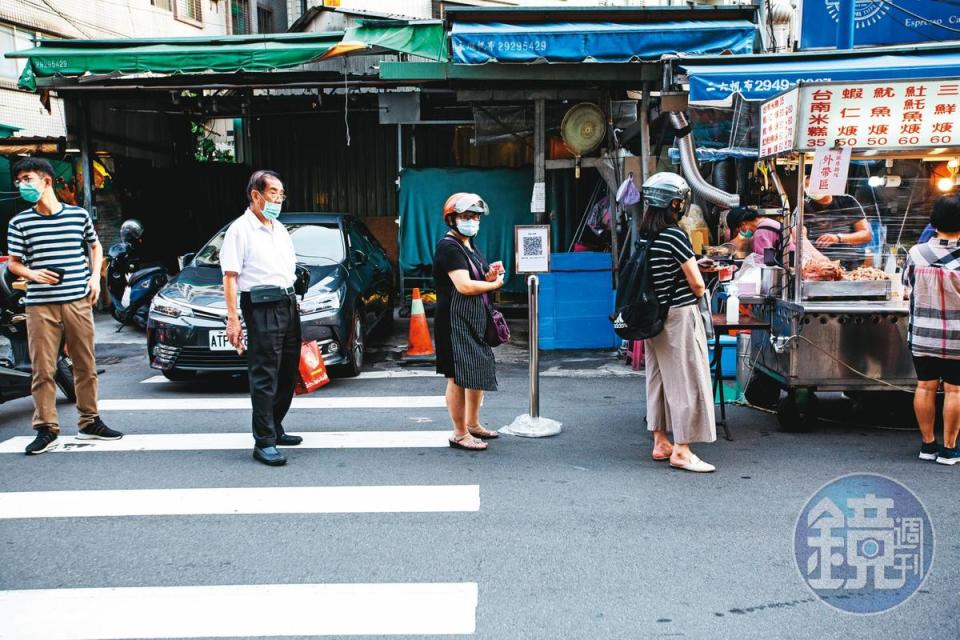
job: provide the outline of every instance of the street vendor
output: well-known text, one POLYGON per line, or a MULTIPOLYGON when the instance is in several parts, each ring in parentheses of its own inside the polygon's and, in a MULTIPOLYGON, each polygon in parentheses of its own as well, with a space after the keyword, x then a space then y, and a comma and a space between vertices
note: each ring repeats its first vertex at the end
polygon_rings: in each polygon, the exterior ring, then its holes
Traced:
MULTIPOLYGON (((783 232, 781 223, 771 218, 761 217, 756 210, 745 207, 734 207, 728 212, 726 220, 733 241, 742 252, 756 254, 762 261, 765 249, 770 248, 775 250, 778 255, 782 253, 783 232)), ((793 251, 793 241, 787 246, 787 251, 793 251)))
POLYGON ((866 247, 874 238, 863 207, 854 197, 847 195, 831 195, 818 193, 810 187, 809 176, 806 181, 806 197, 804 209, 804 226, 808 237, 822 254, 831 260, 840 262, 842 267, 849 270, 863 265, 866 247))

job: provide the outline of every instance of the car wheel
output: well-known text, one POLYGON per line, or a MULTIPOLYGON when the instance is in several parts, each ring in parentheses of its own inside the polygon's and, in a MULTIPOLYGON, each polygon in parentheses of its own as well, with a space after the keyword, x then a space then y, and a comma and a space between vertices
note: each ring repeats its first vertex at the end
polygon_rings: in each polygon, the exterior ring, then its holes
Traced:
POLYGON ((350 362, 336 368, 336 372, 342 377, 356 377, 361 373, 364 359, 365 339, 365 331, 362 311, 359 308, 354 311, 351 327, 351 334, 348 345, 350 362))
POLYGON ((169 370, 163 370, 162 373, 164 377, 171 381, 178 382, 188 381, 194 379, 197 374, 193 371, 188 371, 171 369, 169 370))

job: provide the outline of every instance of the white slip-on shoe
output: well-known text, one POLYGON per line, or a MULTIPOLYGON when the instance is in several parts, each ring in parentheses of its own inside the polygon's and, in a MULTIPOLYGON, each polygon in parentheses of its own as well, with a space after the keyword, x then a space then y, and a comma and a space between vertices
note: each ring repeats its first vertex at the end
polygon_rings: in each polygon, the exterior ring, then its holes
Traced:
POLYGON ((708 473, 716 471, 716 467, 699 459, 696 455, 691 454, 690 459, 686 462, 682 464, 676 464, 671 461, 669 466, 675 468, 698 473, 708 473))

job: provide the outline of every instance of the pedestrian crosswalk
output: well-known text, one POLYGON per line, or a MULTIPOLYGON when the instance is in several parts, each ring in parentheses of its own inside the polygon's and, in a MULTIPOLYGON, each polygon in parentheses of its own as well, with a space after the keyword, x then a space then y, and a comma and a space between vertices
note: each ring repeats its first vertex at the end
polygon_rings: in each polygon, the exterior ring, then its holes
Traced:
MULTIPOLYGON (((243 396, 154 398, 103 399, 99 401, 99 409, 104 412, 119 411, 178 411, 251 410, 250 396, 243 396)), ((359 408, 363 409, 400 408, 438 408, 445 407, 445 396, 359 396, 345 397, 316 395, 318 396, 294 397, 291 409, 344 409, 359 408)))
MULTIPOLYGON (((252 448, 252 437, 249 432, 239 433, 136 434, 129 434, 118 440, 81 440, 71 436, 59 436, 59 446, 52 452, 59 453, 77 452, 86 453, 153 451, 247 450, 252 448)), ((366 431, 353 431, 295 432, 305 439, 296 449, 401 448, 435 448, 448 446, 449 431, 366 431)), ((27 444, 33 440, 32 436, 16 436, 0 443, 0 453, 22 454, 27 444)))
POLYGON ((475 485, 432 486, 268 487, 246 488, 203 488, 136 490, 85 490, 6 492, 0 493, 0 519, 196 515, 369 513, 466 512, 479 510, 479 486, 475 485))
POLYGON ((135 638, 226 638, 292 636, 406 635, 474 634, 478 591, 477 583, 456 583, 346 584, 290 584, 60 589, 0 591, 0 638, 51 640, 107 640, 135 638), (267 614, 282 610, 282 615, 267 614))
MULTIPOLYGON (((71 572, 69 576, 42 576, 57 588, 25 590, 0 579, 0 638, 58 640, 141 638, 216 638, 377 635, 468 635, 476 632, 480 586, 467 575, 417 575, 418 582, 387 581, 380 583, 336 580, 302 584, 299 577, 279 573, 267 584, 209 584, 187 572, 173 584, 157 584, 152 574, 132 576, 121 583, 100 583, 96 575, 71 572), (283 615, 262 615, 277 610, 283 615)), ((169 488, 84 489, 86 468, 97 478, 97 462, 107 458, 90 455, 91 464, 80 465, 81 476, 67 475, 69 485, 50 490, 0 491, 0 523, 38 523, 60 518, 56 528, 81 519, 87 532, 114 531, 128 518, 137 518, 138 531, 178 526, 180 522, 202 522, 209 537, 254 525, 249 518, 334 518, 338 514, 352 514, 359 518, 390 518, 404 514, 406 524, 423 522, 425 538, 438 518, 473 517, 481 511, 480 484, 391 484, 366 482, 362 467, 335 486, 229 486, 188 486, 169 488)), ((116 441, 79 440, 61 435, 58 452, 110 455, 111 460, 157 452, 179 452, 249 450, 253 444, 249 431, 141 434, 131 433, 116 441)), ((167 411, 171 423, 189 419, 194 424, 249 421, 250 399, 236 395, 194 397, 164 392, 165 397, 112 398, 100 401, 102 412, 167 411)), ((446 449, 448 430, 379 430, 368 427, 339 431, 295 431, 305 439, 297 450, 328 450, 375 449, 446 449)), ((315 394, 294 399, 293 409, 374 409, 389 417, 398 409, 418 408, 438 421, 446 414, 444 396, 340 396, 315 394)), ((0 453, 21 454, 32 436, 22 435, 0 441, 0 453)), ((168 457, 150 458, 150 470, 175 461, 168 457)), ((176 546, 189 563, 194 546, 176 546)), ((246 453, 236 464, 255 464, 246 453)), ((135 556, 130 565, 139 566, 144 559, 135 556)), ((310 462, 301 456, 297 466, 310 462)), ((221 464, 216 457, 206 464, 221 464)))

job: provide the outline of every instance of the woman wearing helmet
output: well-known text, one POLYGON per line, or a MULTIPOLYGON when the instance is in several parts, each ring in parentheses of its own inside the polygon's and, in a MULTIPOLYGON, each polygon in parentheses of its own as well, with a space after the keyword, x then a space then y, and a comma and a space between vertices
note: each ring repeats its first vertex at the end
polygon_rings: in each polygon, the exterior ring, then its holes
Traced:
POLYGON ((446 402, 454 428, 454 435, 448 440, 451 447, 470 450, 484 450, 488 445, 482 440, 497 438, 497 433, 480 427, 479 412, 484 390, 497 390, 493 350, 483 339, 488 319, 488 313, 482 296, 502 287, 504 279, 503 266, 492 268, 472 243, 479 230, 481 216, 490 213, 486 204, 477 194, 457 193, 449 197, 443 207, 443 219, 449 230, 437 245, 433 262, 433 273, 437 291, 437 305, 434 324, 437 372, 447 377, 446 402))
POLYGON ((650 242, 650 269, 659 304, 668 307, 663 332, 645 341, 647 409, 647 424, 654 437, 653 460, 669 460, 672 467, 695 472, 713 472, 715 467, 699 459, 690 449, 690 443, 716 441, 716 428, 705 329, 697 304, 705 289, 689 238, 677 223, 689 206, 691 193, 686 181, 678 175, 664 172, 653 175, 642 185, 646 209, 640 224, 641 236, 650 242), (673 432, 674 444, 668 438, 668 431, 673 432))

